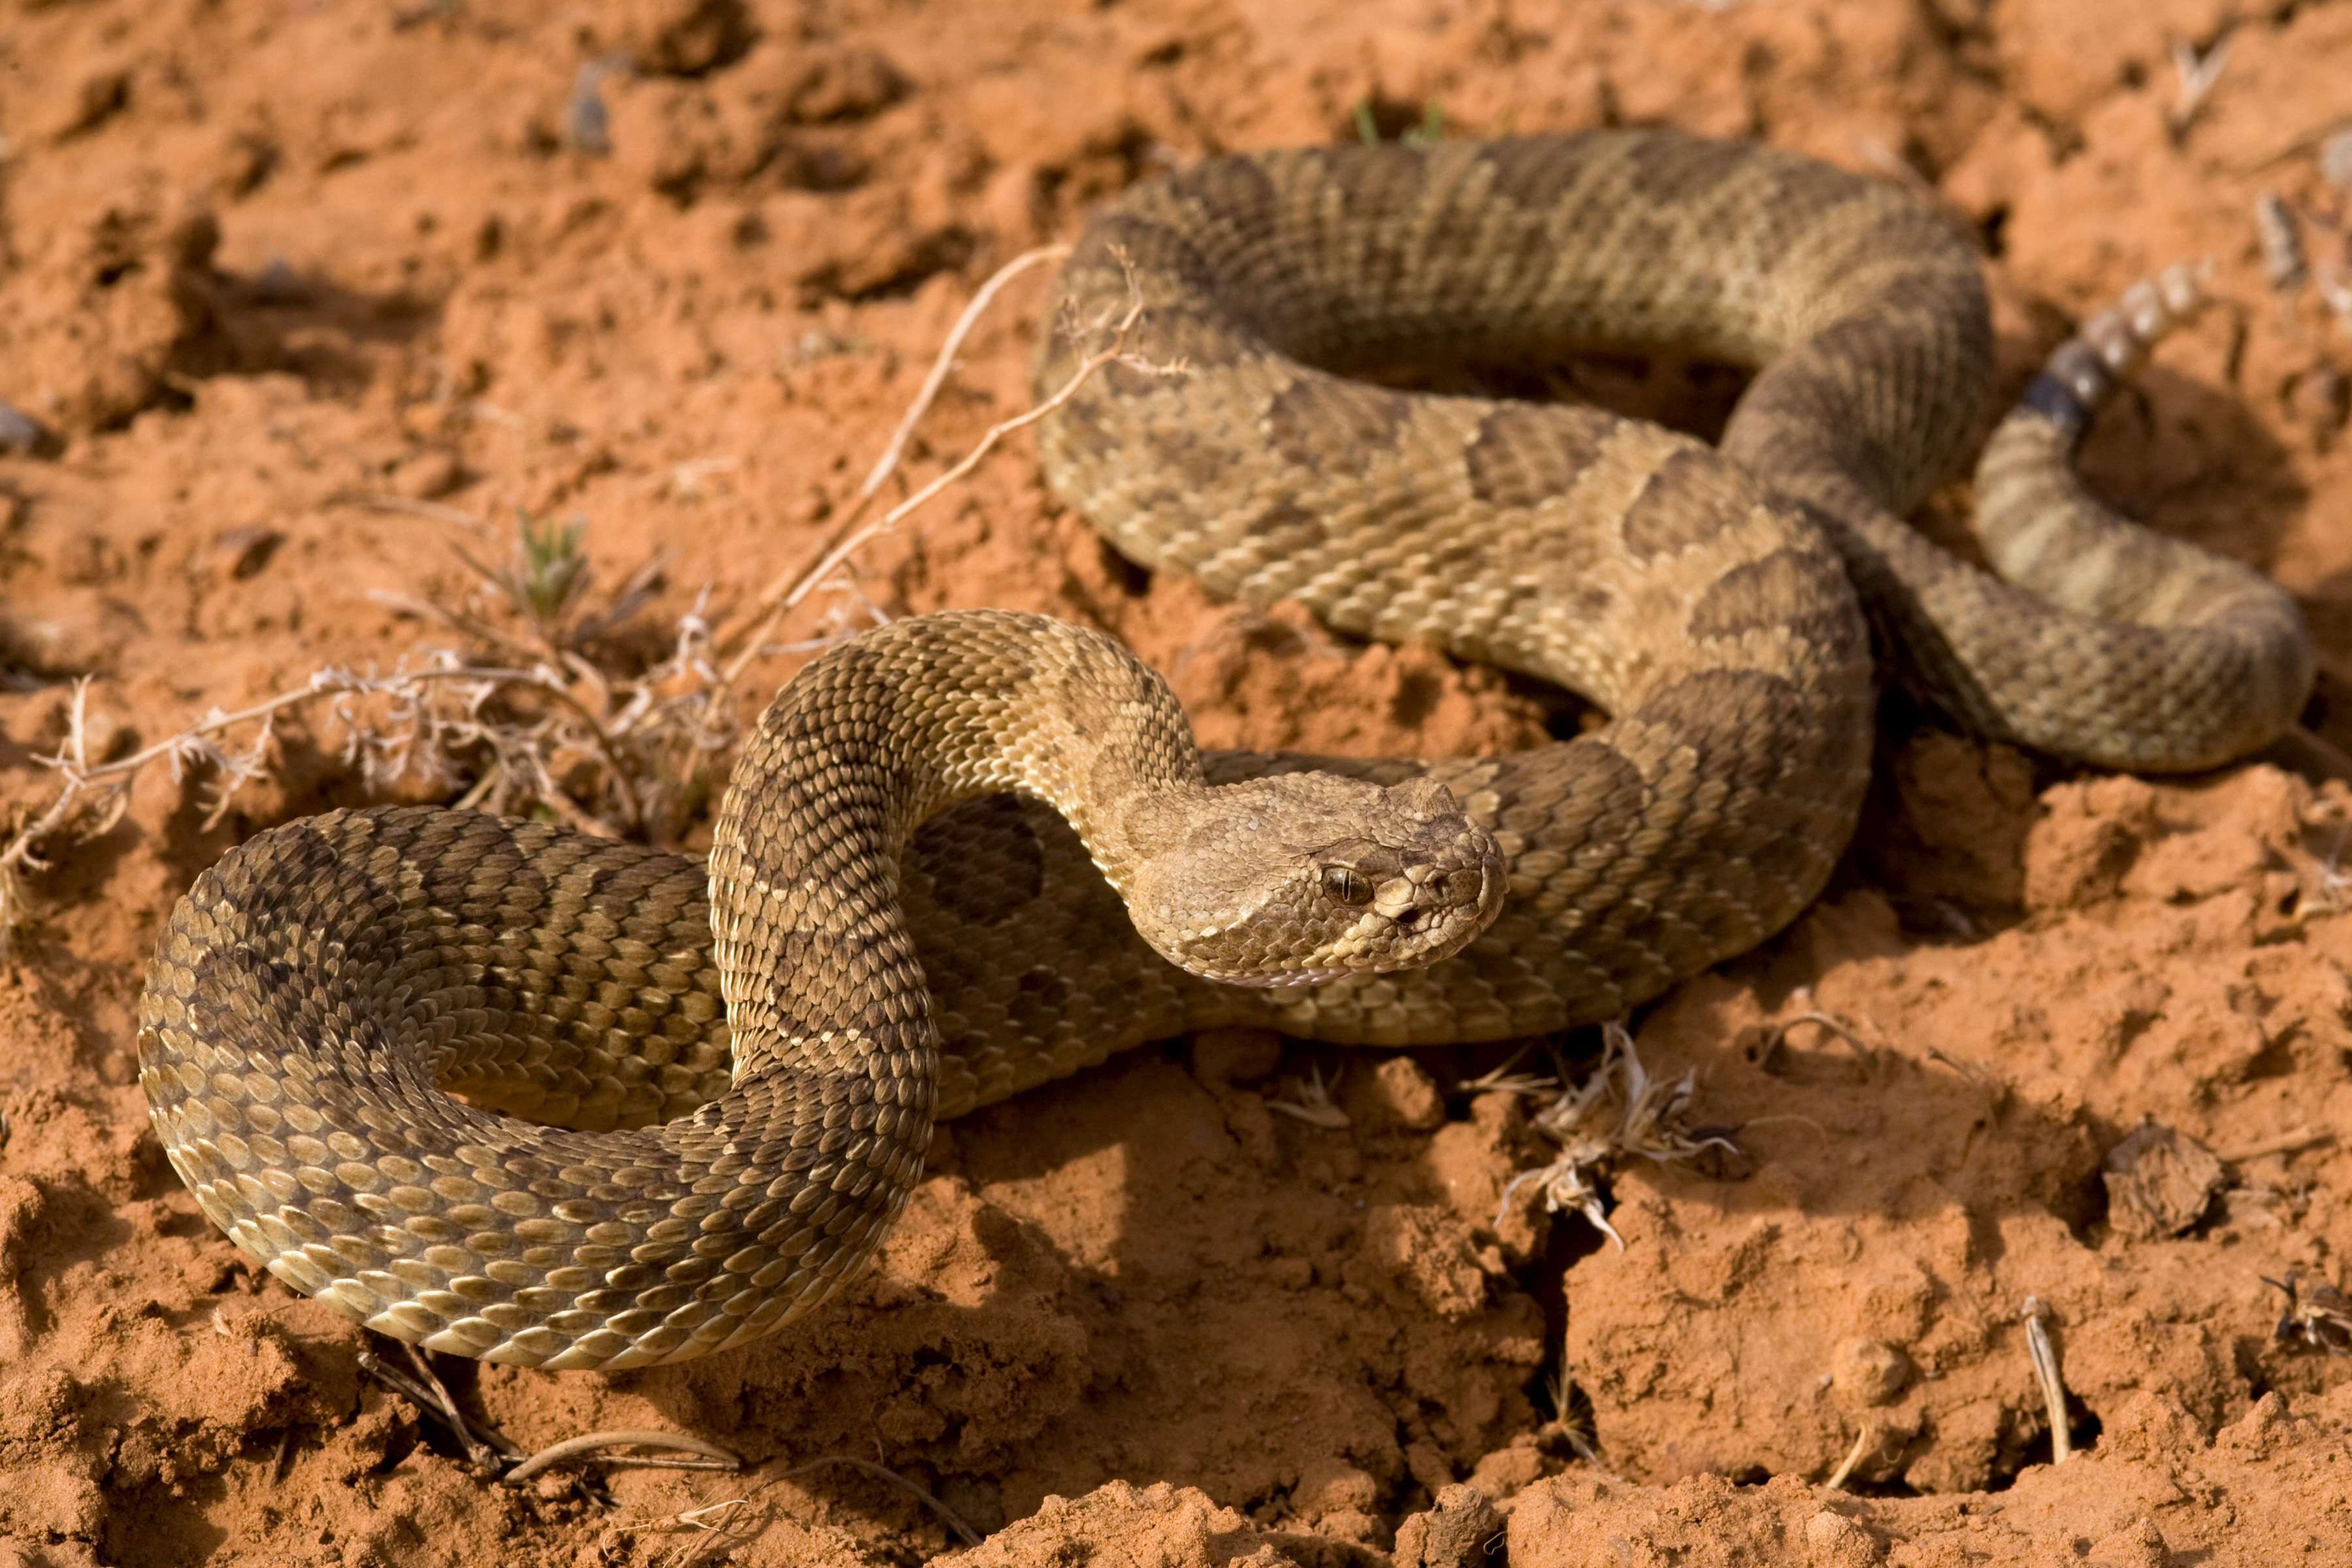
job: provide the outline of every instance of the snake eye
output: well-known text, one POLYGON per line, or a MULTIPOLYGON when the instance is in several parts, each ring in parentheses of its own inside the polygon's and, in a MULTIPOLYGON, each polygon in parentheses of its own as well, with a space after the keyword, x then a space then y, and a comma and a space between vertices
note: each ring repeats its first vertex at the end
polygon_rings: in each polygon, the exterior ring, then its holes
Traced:
POLYGON ((1326 868, 1321 871, 1320 883, 1324 895, 1339 904, 1350 906, 1370 905, 1376 896, 1372 885, 1365 876, 1352 868, 1334 866, 1326 868))

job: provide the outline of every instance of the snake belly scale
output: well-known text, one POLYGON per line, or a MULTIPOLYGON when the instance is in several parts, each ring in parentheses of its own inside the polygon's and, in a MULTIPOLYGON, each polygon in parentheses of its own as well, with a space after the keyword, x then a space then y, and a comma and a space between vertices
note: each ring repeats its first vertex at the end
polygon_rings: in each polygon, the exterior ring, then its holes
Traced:
MULTIPOLYGON (((1085 323, 1142 290, 1136 355, 1181 372, 1109 365, 1040 432, 1047 477, 1129 555, 1255 601, 1294 595, 1343 631, 1437 645, 1575 687, 1612 715, 1592 733, 1522 754, 1439 762, 1197 753, 1163 684, 1105 639, 1038 617, 973 611, 904 620, 831 651, 788 685, 745 750, 708 862, 433 807, 332 813, 261 833, 197 880, 162 932, 142 1008, 141 1073, 163 1146, 209 1215, 283 1279, 397 1339, 525 1365, 614 1368, 679 1359, 772 1331, 858 1269, 917 1181, 933 1122, 1190 1026, 1247 1020, 1341 1043, 1491 1040, 1613 1016, 1785 926, 1817 892, 1852 829, 1866 778, 1873 679, 1865 600, 1905 681, 1979 731, 2122 766, 2204 767, 2263 742, 2294 716, 2311 659, 2292 605, 2255 574, 2132 530, 2084 496, 2066 469, 2088 370, 2011 416, 1979 479, 1990 554, 2041 597, 1944 557, 1898 521, 1961 458, 1987 392, 1990 331, 1973 255, 1900 193, 1786 154, 1654 132, 1223 157, 1126 195, 1090 225, 1060 284, 1066 315, 1085 323), (1422 357, 1525 358, 1587 345, 1689 349, 1762 366, 1717 448, 1601 412, 1390 391, 1342 373, 1422 357)), ((1049 335, 1036 375, 1056 386, 1080 348, 1049 335)))

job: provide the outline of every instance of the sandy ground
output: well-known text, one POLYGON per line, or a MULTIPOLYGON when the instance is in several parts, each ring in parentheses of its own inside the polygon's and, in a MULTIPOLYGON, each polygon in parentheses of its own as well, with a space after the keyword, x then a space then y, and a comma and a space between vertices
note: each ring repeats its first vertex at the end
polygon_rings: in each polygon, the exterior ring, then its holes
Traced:
MULTIPOLYGON (((1148 1050, 950 1126, 877 1271, 786 1337, 669 1371, 558 1375, 438 1363, 461 1408, 528 1449, 601 1428, 682 1429, 744 1454, 745 1476, 617 1467, 503 1487, 476 1479, 449 1434, 360 1367, 361 1332, 256 1271, 200 1215, 158 1152, 135 1082, 133 1014, 146 949, 190 877, 257 826, 366 796, 323 703, 289 710, 222 822, 156 767, 111 828, 48 841, 0 993, 0 1564, 908 1563, 961 1547, 944 1517, 876 1470, 923 1488, 985 1540, 984 1563, 2352 1563, 2352 1321, 2326 1316, 2352 1241, 2352 931, 2337 858, 2352 839, 2352 792, 2267 764, 2170 783, 2083 775, 1948 736, 1890 706, 1870 820, 1828 895, 1791 931, 1636 1020, 1648 1069, 1695 1075, 1689 1121, 1733 1131, 1737 1153, 1616 1169, 1605 1202, 1622 1245, 1503 1184, 1551 1155, 1523 1096, 1467 1087, 1507 1052, 1352 1053, 1227 1036, 1148 1050), (2073 1458, 2061 1465, 2027 1352, 2029 1297, 2063 1360, 2073 1458), (1336 1072, 1344 1129, 1271 1110, 1336 1072), (1462 1535, 1438 1494, 1466 1479, 1502 1510, 1462 1535)), ((2210 255, 2219 300, 2101 421, 2084 461, 2099 489, 2156 524, 2268 569, 2300 597, 2322 641, 2315 728, 2352 742, 2352 464, 2341 437, 2352 330, 2332 317, 2352 197, 2321 168, 2324 138, 2347 122, 2352 5, 2187 0, 1363 1, 1307 4, 662 0, 534 8, 500 0, 11 0, 0 18, 0 397, 38 424, 0 429, 1 787, 22 820, 47 799, 81 674, 94 763, 337 668, 386 668, 454 636, 383 595, 501 613, 454 547, 495 556, 515 513, 586 520, 596 604, 661 551, 635 646, 657 651, 698 599, 724 626, 822 548, 978 282, 1128 183, 1219 151, 1403 131, 1437 104, 1449 133, 1654 122, 1768 140, 1913 186, 1986 246, 2008 393, 2078 316, 2170 260, 2210 255), (2273 289, 2252 212, 2269 188, 2300 220, 2312 281, 2273 289)), ((1544 694, 1424 653, 1362 647, 1124 567, 1046 495, 1019 437, 787 620, 779 642, 949 605, 1037 607, 1108 628, 1172 676, 1209 742, 1420 752, 1523 744, 1562 720, 1544 694)), ((1041 274, 987 316, 888 493, 902 496, 1020 407, 1041 274)), ((774 654, 745 678, 764 690, 805 656, 774 654)))

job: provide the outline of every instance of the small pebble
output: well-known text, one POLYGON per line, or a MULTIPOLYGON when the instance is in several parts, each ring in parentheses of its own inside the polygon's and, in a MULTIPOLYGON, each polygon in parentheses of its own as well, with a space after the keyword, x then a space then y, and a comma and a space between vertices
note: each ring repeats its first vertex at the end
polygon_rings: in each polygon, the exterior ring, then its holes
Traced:
POLYGON ((2319 146, 2315 160, 2319 173, 2332 184, 2342 190, 2352 192, 2352 130, 2344 130, 2330 136, 2319 146))
POLYGON ((292 266, 283 257, 272 257, 255 278, 252 288, 255 298, 271 303, 297 303, 309 296, 309 287, 292 266))
POLYGON ((1894 1399, 1910 1381, 1915 1368, 1907 1354, 1899 1348, 1874 1339, 1854 1338, 1841 1342, 1832 1352, 1832 1384, 1855 1409, 1882 1405, 1894 1399))
POLYGON ((1393 1560, 1399 1568, 1482 1568, 1492 1560, 1506 1531, 1506 1521, 1498 1510, 1475 1488, 1457 1483, 1441 1489, 1430 1511, 1411 1516, 1397 1527, 1393 1560))
POLYGON ((2155 1240, 2184 1233, 2199 1223, 2225 1183, 2222 1163, 2197 1140, 2146 1118, 2137 1128, 2107 1152, 2102 1174, 2109 1196, 2109 1226, 2118 1234, 2136 1240, 2155 1240))
POLYGON ((239 580, 250 579, 264 568, 284 539, 284 535, 264 525, 256 523, 234 527, 225 531, 215 538, 215 547, 219 558, 226 564, 233 578, 239 580))
POLYGON ((611 152, 609 112, 601 97, 601 81, 615 68, 611 61, 602 58, 583 63, 576 74, 567 107, 566 133, 574 149, 593 156, 607 156, 611 152))
POLYGON ((0 402, 0 452, 19 453, 32 452, 43 448, 49 441, 49 433, 39 422, 11 405, 0 402))

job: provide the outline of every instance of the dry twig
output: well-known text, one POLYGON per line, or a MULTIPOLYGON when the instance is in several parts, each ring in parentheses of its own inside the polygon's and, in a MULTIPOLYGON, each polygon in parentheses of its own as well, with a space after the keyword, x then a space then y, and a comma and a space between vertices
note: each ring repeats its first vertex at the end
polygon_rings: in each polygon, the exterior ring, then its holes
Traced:
POLYGON ((557 1442, 514 1464, 500 1479, 504 1484, 518 1485, 563 1461, 615 1447, 635 1447, 678 1450, 697 1458, 675 1458, 633 1456, 618 1460, 636 1467, 735 1471, 742 1468, 742 1458, 719 1445, 686 1434, 635 1429, 593 1433, 557 1442))
POLYGON ((1800 987, 1794 995, 1805 1009, 1782 1021, 1766 1027, 1764 1047, 1767 1054, 1782 1043, 1799 1024, 1811 1024, 1845 1044, 1860 1061, 1866 1079, 1875 1071, 1879 1059, 1875 1049, 1864 1038, 1853 1022, 1811 1006, 1810 988, 1800 987))
POLYGON ((390 1365, 371 1351, 362 1351, 356 1359, 360 1369, 411 1400, 422 1412, 446 1428, 467 1456, 467 1468, 479 1479, 489 1479, 521 1457, 521 1451, 493 1428, 482 1426, 478 1432, 462 1417, 452 1396, 430 1366, 428 1358, 413 1345, 402 1345, 418 1375, 414 1377, 390 1365))
POLYGON ((1032 249, 1012 259, 990 277, 974 295, 948 333, 917 396, 905 412, 890 441, 861 486, 856 501, 860 509, 877 492, 899 463, 914 430, 932 405, 955 365, 962 343, 1003 288, 1022 273, 1036 266, 1066 258, 1072 247, 1066 243, 1032 249))
MULTIPOLYGON (((1058 390, 1024 412, 992 426, 962 458, 870 523, 859 523, 865 507, 889 469, 881 465, 869 479, 851 513, 815 563, 796 576, 780 575, 758 598, 765 614, 740 640, 725 670, 730 684, 765 649, 764 639, 782 617, 834 576, 860 547, 896 528, 898 522, 976 468, 1007 435, 1037 423, 1068 403, 1093 374, 1115 362, 1155 375, 1181 373, 1181 363, 1159 364, 1129 353, 1126 342, 1143 316, 1144 300, 1131 268, 1128 268, 1129 296, 1122 312, 1089 321, 1065 321, 1059 328, 1081 350, 1080 363, 1058 390)), ((895 440, 891 458, 904 447, 895 440)), ((1007 266, 1024 266, 1027 257, 1007 266)), ((944 373, 935 368, 933 380, 944 373)))
POLYGON ((929 1491, 882 1464, 846 1455, 830 1455, 813 1459, 778 1473, 771 1481, 786 1479, 830 1465, 845 1465, 904 1490, 932 1510, 967 1546, 978 1546, 982 1538, 957 1513, 929 1491))

